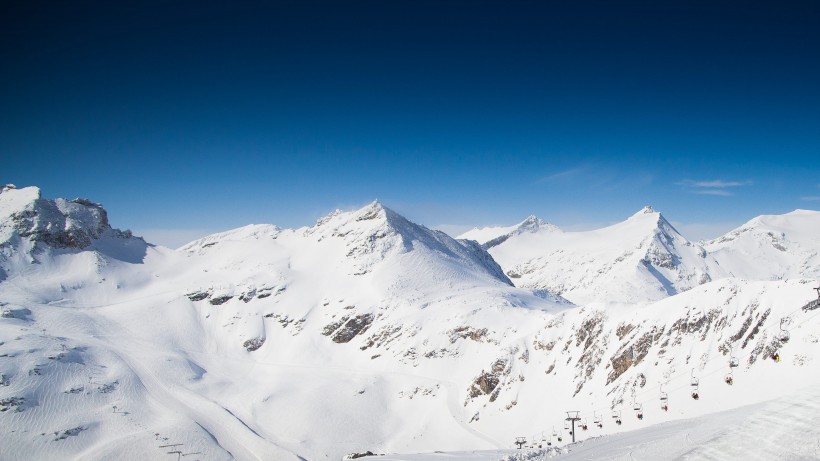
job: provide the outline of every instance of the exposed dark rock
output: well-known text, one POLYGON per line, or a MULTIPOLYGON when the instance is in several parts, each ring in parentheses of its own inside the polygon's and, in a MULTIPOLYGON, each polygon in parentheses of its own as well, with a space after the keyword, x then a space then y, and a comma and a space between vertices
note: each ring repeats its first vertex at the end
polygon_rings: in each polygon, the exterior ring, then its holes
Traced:
POLYGON ((54 441, 64 440, 65 439, 72 436, 76 436, 87 428, 79 426, 74 428, 65 430, 61 433, 60 431, 54 432, 55 437, 54 441))
POLYGON ((372 323, 374 318, 374 314, 361 314, 349 320, 340 328, 334 334, 331 339, 337 343, 346 343, 350 341, 358 335, 367 331, 372 323))
POLYGON ((329 336, 343 325, 349 318, 348 316, 343 316, 342 318, 325 326, 322 331, 322 335, 329 336))
POLYGON ((808 302, 808 303, 802 307, 802 310, 806 312, 820 308, 820 298, 808 302))
POLYGON ((470 399, 483 395, 490 395, 490 402, 494 402, 497 398, 501 390, 499 385, 501 381, 501 377, 509 374, 511 369, 507 360, 503 359, 498 359, 491 367, 491 371, 482 371, 472 384, 468 394, 470 399))
POLYGON ((244 302, 247 303, 251 301, 256 295, 256 289, 251 288, 244 292, 240 294, 239 299, 244 302))
POLYGON ((556 345, 556 341, 550 341, 546 343, 543 342, 537 339, 536 338, 533 342, 533 348, 537 350, 541 350, 552 351, 555 345, 556 345))
POLYGON ((447 332, 451 343, 455 343, 459 339, 470 339, 479 342, 483 341, 487 335, 487 329, 485 328, 478 329, 468 326, 461 326, 447 332))
POLYGON ((490 372, 482 372, 476 379, 474 382, 469 395, 473 398, 483 394, 485 395, 493 392, 499 384, 499 377, 490 372))
POLYGON ((764 324, 767 318, 771 311, 771 309, 767 309, 763 314, 760 319, 749 334, 744 340, 740 348, 745 348, 747 345, 755 336, 759 331, 761 326, 764 324))
POLYGON ((250 352, 258 350, 265 342, 265 338, 252 338, 244 341, 243 346, 246 350, 250 352))
POLYGON ((186 294, 189 300, 194 301, 200 301, 208 298, 212 295, 210 291, 196 291, 186 294))
POLYGON ((616 336, 617 334, 619 340, 623 340, 624 337, 634 330, 635 326, 631 324, 625 324, 621 323, 616 329, 616 336))
POLYGON ((363 351, 371 347, 380 347, 389 345, 393 341, 401 337, 401 326, 392 326, 388 325, 381 328, 378 333, 375 333, 369 337, 361 348, 363 351))
POLYGON ((602 313, 596 313, 585 320, 576 332, 576 347, 580 346, 583 342, 583 351, 576 365, 577 371, 576 376, 577 384, 574 396, 582 389, 584 384, 589 380, 600 363, 602 359, 606 343, 606 339, 603 332, 604 317, 602 313))
POLYGON ((0 412, 4 412, 8 410, 13 408, 17 412, 23 411, 22 407, 25 403, 25 399, 21 397, 10 397, 8 398, 0 399, 0 412))
POLYGON ((212 298, 209 302, 211 305, 221 305, 233 298, 233 295, 225 295, 221 296, 212 298))
POLYGON ((344 459, 349 460, 351 460, 361 458, 368 456, 384 456, 381 454, 375 454, 371 451, 367 451, 363 453, 352 453, 345 456, 344 459))
POLYGON ((647 355, 652 345, 661 338, 665 328, 654 326, 651 331, 645 333, 631 345, 625 344, 616 355, 610 359, 612 367, 607 379, 607 385, 613 382, 632 366, 640 363, 647 355))
POLYGON ((115 380, 114 382, 108 383, 103 384, 98 387, 98 391, 101 393, 110 393, 114 391, 115 391, 119 384, 118 380, 115 380))

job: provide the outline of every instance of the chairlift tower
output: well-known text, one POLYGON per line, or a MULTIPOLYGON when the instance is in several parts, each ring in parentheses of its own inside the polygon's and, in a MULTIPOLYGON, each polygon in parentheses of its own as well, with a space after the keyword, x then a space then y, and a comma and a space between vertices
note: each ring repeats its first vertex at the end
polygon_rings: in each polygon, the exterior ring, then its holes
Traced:
POLYGON ((575 422, 581 420, 580 415, 580 411, 567 411, 567 416, 566 421, 570 422, 572 427, 571 432, 573 444, 575 441, 575 422))
POLYGON ((521 449, 527 442, 525 437, 516 437, 516 439, 515 444, 518 445, 518 449, 521 449))

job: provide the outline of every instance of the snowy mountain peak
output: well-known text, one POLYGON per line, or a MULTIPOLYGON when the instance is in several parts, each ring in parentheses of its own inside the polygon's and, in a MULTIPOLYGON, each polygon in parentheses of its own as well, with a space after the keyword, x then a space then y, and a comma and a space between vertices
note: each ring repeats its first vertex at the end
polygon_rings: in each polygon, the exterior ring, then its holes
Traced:
POLYGON ((82 249, 88 247, 93 239, 98 239, 104 232, 111 230, 106 212, 101 205, 85 199, 78 198, 73 200, 59 199, 42 199, 39 187, 29 187, 18 189, 6 186, 0 196, 0 217, 3 221, 0 239, 7 241, 15 235, 43 243, 54 247, 82 249))
POLYGON ((305 230, 304 235, 314 237, 320 242, 326 239, 343 239, 348 249, 348 256, 356 261, 359 272, 368 272, 376 264, 391 256, 409 253, 425 254, 429 261, 440 260, 458 261, 461 266, 471 271, 488 274, 506 284, 512 284, 497 264, 481 247, 470 242, 456 240, 442 232, 433 230, 410 221, 403 216, 382 204, 377 200, 353 212, 335 212, 322 219, 314 226, 305 230))
POLYGON ((616 224, 614 227, 621 226, 626 226, 628 227, 636 225, 642 226, 648 226, 650 231, 656 235, 660 233, 665 234, 670 238, 684 242, 688 242, 665 218, 662 214, 651 206, 647 205, 639 211, 631 216, 624 222, 616 224))
POLYGON ((547 223, 534 215, 530 215, 523 221, 518 225, 518 228, 523 230, 525 229, 534 231, 541 227, 545 226, 547 223))
POLYGON ((651 223, 654 227, 657 223, 657 226, 667 225, 671 227, 660 212, 656 210, 651 206, 647 205, 627 219, 624 223, 641 222, 651 223))
POLYGON ((0 194, 0 245, 7 249, 0 257, 0 262, 19 256, 28 255, 45 250, 78 251, 93 249, 117 259, 138 263, 144 255, 147 244, 140 238, 133 236, 130 231, 121 231, 110 226, 106 210, 101 205, 82 198, 70 200, 60 198, 54 199, 43 199, 39 188, 33 187, 17 188, 11 185, 6 185, 0 194))
POLYGON ((530 215, 524 220, 516 225, 504 227, 490 227, 474 228, 458 236, 459 239, 473 240, 477 242, 487 249, 497 246, 513 236, 525 234, 535 234, 543 231, 550 232, 560 232, 559 228, 540 219, 534 215, 530 215))

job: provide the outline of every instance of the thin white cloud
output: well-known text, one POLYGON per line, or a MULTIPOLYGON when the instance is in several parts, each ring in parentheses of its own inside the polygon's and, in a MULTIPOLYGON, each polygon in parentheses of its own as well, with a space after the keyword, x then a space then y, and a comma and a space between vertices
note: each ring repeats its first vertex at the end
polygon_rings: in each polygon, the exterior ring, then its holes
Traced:
POLYGON ((728 196, 732 196, 735 194, 727 190, 719 189, 697 189, 690 192, 700 195, 728 196))
POLYGON ((540 183, 547 182, 552 182, 558 180, 569 179, 574 177, 586 171, 589 168, 585 166, 580 166, 551 174, 547 176, 541 178, 536 182, 540 183))
POLYGON ((805 196, 801 197, 801 200, 806 201, 820 201, 820 196, 805 196))
POLYGON ((723 188, 743 186, 749 185, 752 183, 749 181, 742 181, 744 182, 736 181, 710 180, 712 181, 692 181, 690 185, 694 187, 713 188, 723 188))
POLYGON ((726 196, 733 196, 735 193, 730 189, 740 187, 749 186, 753 184, 751 180, 741 181, 730 181, 718 179, 710 180, 703 180, 699 181, 687 179, 681 181, 675 184, 685 187, 688 192, 699 195, 726 196))

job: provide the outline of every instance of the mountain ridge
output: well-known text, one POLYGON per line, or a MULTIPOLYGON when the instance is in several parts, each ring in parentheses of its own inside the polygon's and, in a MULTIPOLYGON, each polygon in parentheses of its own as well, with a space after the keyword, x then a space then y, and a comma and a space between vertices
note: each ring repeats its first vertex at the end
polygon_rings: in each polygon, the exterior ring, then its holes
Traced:
MULTIPOLYGON (((0 282, 0 423, 11 431, 4 435, 5 448, 12 458, 49 459, 72 457, 146 459, 166 456, 164 445, 179 444, 181 453, 199 452, 207 459, 338 459, 348 453, 426 451, 509 447, 516 436, 534 433, 557 444, 567 410, 580 410, 588 423, 603 416, 603 427, 577 433, 581 439, 733 408, 772 396, 782 395, 820 379, 816 311, 802 309, 814 295, 814 281, 800 277, 783 280, 751 280, 728 276, 671 293, 659 291, 657 301, 564 303, 539 290, 509 286, 483 258, 491 256, 474 241, 460 241, 409 221, 376 202, 355 211, 334 211, 307 228, 282 229, 272 225, 252 225, 208 236, 175 251, 153 246, 139 263, 103 262, 94 246, 56 254, 0 282), (692 378, 699 378, 700 401, 690 398, 692 378), (723 381, 732 372, 735 385, 723 381)), ((675 260, 697 256, 698 247, 664 224, 653 210, 611 228, 586 233, 544 232, 552 239, 573 239, 633 267, 659 290, 665 289, 646 266, 655 267, 663 277, 684 276, 675 260)), ((589 280, 608 282, 594 288, 615 293, 628 282, 592 269, 589 280)), ((524 232, 489 250, 494 252, 519 238, 539 242, 539 233, 524 232)), ((587 259, 575 259, 575 266, 583 269, 587 259)))

